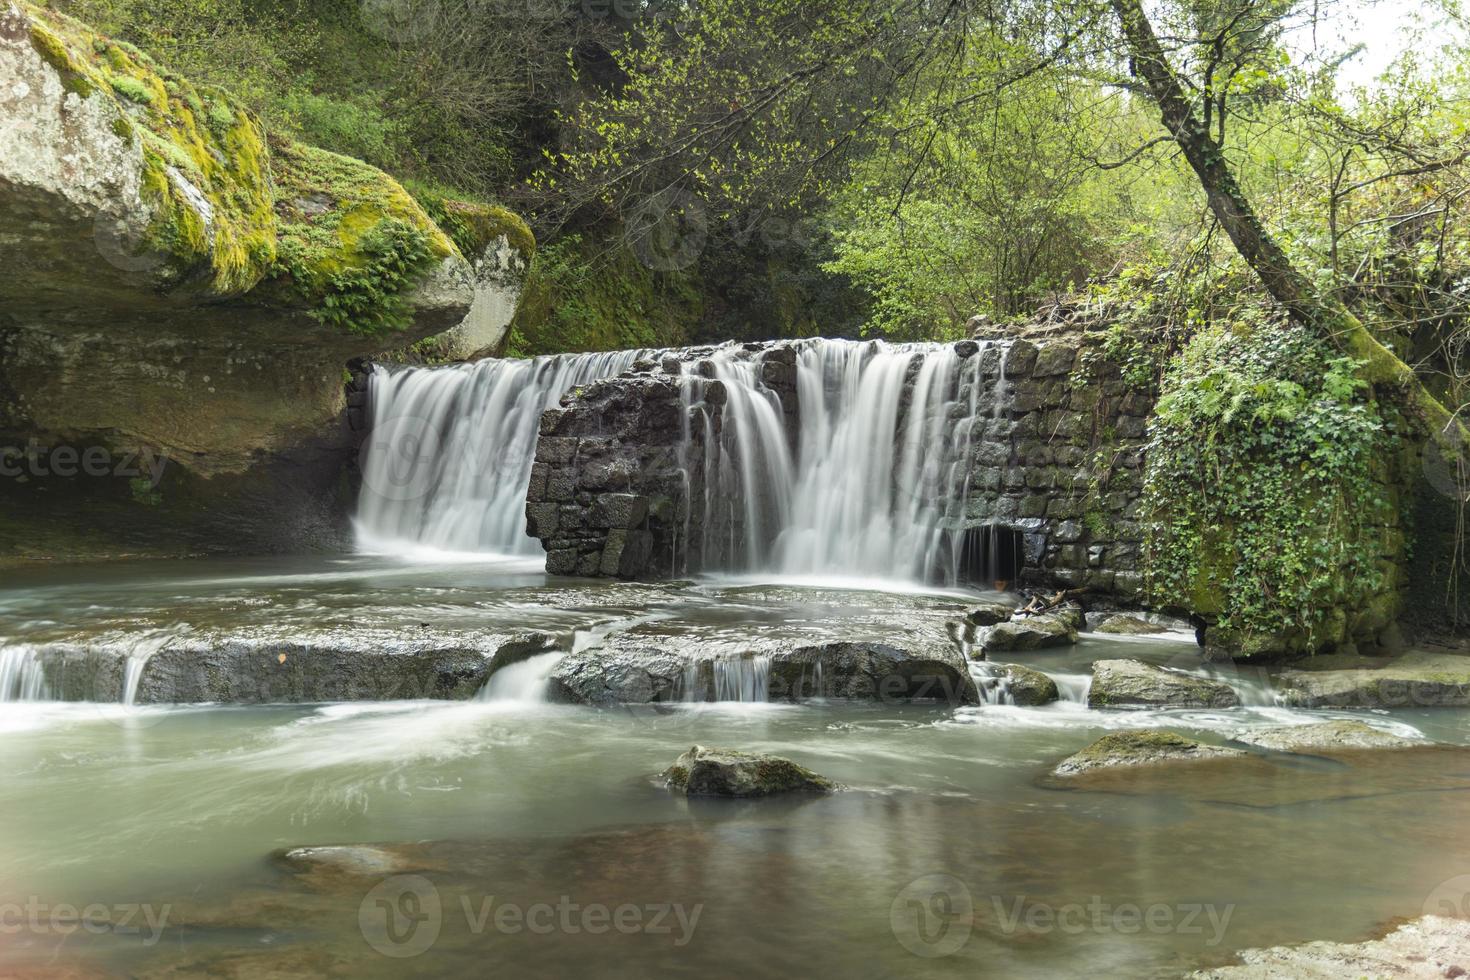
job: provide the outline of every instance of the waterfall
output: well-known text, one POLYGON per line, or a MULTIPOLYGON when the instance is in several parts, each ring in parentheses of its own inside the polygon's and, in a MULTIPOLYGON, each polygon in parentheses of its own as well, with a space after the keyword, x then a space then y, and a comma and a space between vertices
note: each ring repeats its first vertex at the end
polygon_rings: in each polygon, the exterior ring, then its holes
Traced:
POLYGON ((556 666, 567 654, 560 652, 551 652, 533 656, 519 662, 502 667, 493 673, 475 699, 485 702, 526 702, 537 703, 546 701, 550 676, 556 666))
POLYGON ((709 700, 720 702, 763 703, 769 701, 769 690, 771 657, 764 654, 722 656, 692 660, 685 666, 680 687, 680 698, 686 702, 701 702, 709 700))
MULTIPOLYGON (((980 398, 980 356, 962 356, 954 345, 817 340, 797 344, 794 374, 799 421, 795 432, 789 427, 778 392, 767 384, 770 350, 749 357, 741 348, 725 348, 712 357, 710 374, 723 388, 722 424, 718 438, 707 435, 702 559, 706 570, 918 580, 953 585, 958 574, 959 542, 971 472, 970 457, 980 398)), ((695 377, 689 384, 707 388, 710 381, 695 377)))
POLYGON ((51 694, 46 679, 41 658, 34 647, 27 645, 0 647, 0 702, 50 700, 51 694))
POLYGON ((361 465, 363 480, 356 521, 360 542, 374 550, 399 551, 414 548, 529 556, 541 553, 536 541, 526 534, 524 505, 533 463, 540 416, 572 388, 627 371, 644 351, 545 356, 529 360, 489 360, 443 368, 375 368, 368 387, 372 429, 364 445, 361 465))

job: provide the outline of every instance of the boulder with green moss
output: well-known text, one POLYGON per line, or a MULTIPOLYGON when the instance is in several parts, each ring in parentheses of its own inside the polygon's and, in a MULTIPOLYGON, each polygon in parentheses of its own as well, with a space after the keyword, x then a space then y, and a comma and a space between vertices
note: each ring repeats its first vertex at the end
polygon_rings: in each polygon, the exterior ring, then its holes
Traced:
POLYGON ((7 445, 35 446, 39 454, 97 451, 114 463, 145 458, 166 460, 160 479, 112 465, 105 480, 64 479, 50 468, 0 487, 0 557, 260 550, 340 537, 346 529, 342 475, 354 442, 345 420, 344 370, 351 359, 407 348, 471 322, 505 326, 534 244, 523 222, 491 206, 463 202, 423 205, 387 174, 358 161, 268 134, 246 107, 224 91, 193 85, 141 51, 54 11, 15 0, 0 0, 0 258, 9 273, 0 278, 0 431, 7 445))
POLYGON ((688 796, 757 797, 791 793, 829 793, 838 788, 835 783, 800 765, 779 757, 695 745, 662 774, 670 789, 688 796))
POLYGON ((1088 706, 1095 708, 1221 708, 1240 706, 1239 696, 1227 683, 1163 668, 1133 660, 1103 660, 1093 664, 1093 677, 1088 696, 1088 706))
POLYGON ((1135 730, 1111 733, 1059 763, 1052 772, 1059 776, 1073 776, 1102 769, 1145 766, 1167 763, 1245 756, 1244 750, 1208 745, 1168 731, 1135 730))

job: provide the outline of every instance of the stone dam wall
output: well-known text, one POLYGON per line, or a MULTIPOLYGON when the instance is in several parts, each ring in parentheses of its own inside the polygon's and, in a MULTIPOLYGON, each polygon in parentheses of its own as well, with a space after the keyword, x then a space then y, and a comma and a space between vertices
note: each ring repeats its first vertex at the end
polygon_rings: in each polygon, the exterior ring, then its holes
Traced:
MULTIPOLYGON (((1030 587, 1080 589, 1131 604, 1145 604, 1145 532, 1140 513, 1153 393, 1130 388, 1118 367, 1085 338, 956 344, 960 356, 978 358, 979 386, 962 523, 968 533, 988 536, 982 548, 1016 551, 1015 575, 988 567, 984 573, 1030 587)), ((711 537, 702 524, 710 443, 719 440, 728 393, 711 376, 708 349, 674 353, 640 362, 628 374, 577 389, 544 415, 527 502, 527 530, 544 544, 550 574, 665 579, 706 570, 714 563, 700 549, 711 537)), ((1406 584, 1401 568, 1403 528, 1385 527, 1383 563, 1390 571, 1381 594, 1364 609, 1346 611, 1342 640, 1372 649, 1402 606, 1406 584)), ((793 444, 797 441, 801 408, 794 366, 799 342, 745 345, 742 355, 759 360, 762 380, 784 412, 793 444)), ((741 529, 720 528, 714 537, 722 539, 741 529)), ((991 585, 976 574, 967 584, 991 585)))

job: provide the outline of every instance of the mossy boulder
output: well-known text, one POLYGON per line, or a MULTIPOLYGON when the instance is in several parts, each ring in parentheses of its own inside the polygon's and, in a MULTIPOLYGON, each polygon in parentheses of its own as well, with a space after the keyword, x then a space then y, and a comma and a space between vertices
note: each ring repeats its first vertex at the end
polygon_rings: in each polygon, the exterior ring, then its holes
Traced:
POLYGON ((1273 751, 1294 753, 1370 749, 1397 749, 1421 747, 1430 744, 1422 740, 1403 737, 1371 726, 1361 721, 1348 719, 1304 725, 1277 726, 1242 730, 1234 735, 1235 741, 1273 751))
POLYGON ((1174 762, 1245 756, 1244 750, 1208 745, 1173 732, 1149 730, 1131 730, 1108 734, 1058 764, 1052 772, 1059 776, 1073 776, 1102 769, 1145 766, 1174 762))
POLYGON ((1470 656, 1413 652, 1402 656, 1374 661, 1363 658, 1351 658, 1349 667, 1339 667, 1345 658, 1321 657, 1303 661, 1298 667, 1282 672, 1277 681, 1279 694, 1286 704, 1303 707, 1350 707, 1377 708, 1415 707, 1470 707, 1470 656))
POLYGON ((1039 614, 1016 620, 1001 622, 989 628, 982 642, 985 652, 1022 651, 1075 644, 1078 638, 1077 629, 1067 616, 1060 614, 1039 614))
POLYGON ((1060 694, 1055 680, 1043 672, 1018 664, 992 664, 997 687, 1003 687, 1011 702, 1017 706, 1027 707, 1045 705, 1059 700, 1060 694))
POLYGON ((768 796, 791 793, 830 793, 839 788, 835 783, 800 765, 779 757, 695 745, 662 774, 670 789, 688 796, 707 796, 739 798, 768 796))
POLYGON ((0 2, 0 264, 0 431, 6 444, 100 452, 113 462, 163 458, 162 483, 141 477, 83 481, 51 475, 0 486, 0 557, 251 551, 340 543, 348 532, 345 509, 351 495, 340 479, 353 450, 343 375, 349 360, 404 348, 461 326, 487 297, 502 335, 511 317, 533 243, 524 224, 492 206, 463 202, 443 207, 444 228, 392 177, 359 161, 268 134, 244 106, 224 91, 192 84, 140 51, 59 13, 18 0, 0 2))
POLYGON ((101 292, 115 303, 129 288, 213 299, 241 295, 261 282, 275 262, 277 237, 268 150, 262 125, 239 103, 222 90, 191 85, 132 45, 103 36, 80 22, 54 11, 21 2, 0 6, 0 61, 10 88, 0 113, 8 122, 0 166, 10 220, 0 219, 6 233, 29 217, 26 250, 14 249, 28 274, 12 280, 23 296, 4 295, 7 301, 101 292))
POLYGON ((1140 618, 1122 614, 1115 614, 1106 618, 1096 627, 1095 632, 1104 634, 1134 636, 1142 636, 1155 635, 1168 632, 1167 627, 1146 621, 1140 618))
POLYGON ((1227 683, 1158 667, 1133 660, 1104 660, 1093 664, 1093 678, 1088 697, 1089 706, 1095 708, 1220 708, 1239 706, 1240 698, 1227 683))

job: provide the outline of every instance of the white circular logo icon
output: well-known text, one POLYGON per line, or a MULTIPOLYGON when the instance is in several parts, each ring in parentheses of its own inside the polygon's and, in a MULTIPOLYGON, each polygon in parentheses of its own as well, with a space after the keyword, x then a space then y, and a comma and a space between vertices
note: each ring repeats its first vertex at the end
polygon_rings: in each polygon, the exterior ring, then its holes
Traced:
POLYGON ((359 908, 359 927, 364 938, 373 949, 386 956, 397 958, 413 957, 425 952, 437 941, 442 923, 442 912, 439 892, 427 878, 417 875, 397 875, 384 880, 367 893, 359 908))
POLYGON ((911 953, 928 959, 954 955, 968 942, 973 926, 973 901, 969 889, 962 881, 948 874, 932 874, 914 880, 897 894, 890 908, 890 925, 895 938, 911 953))

